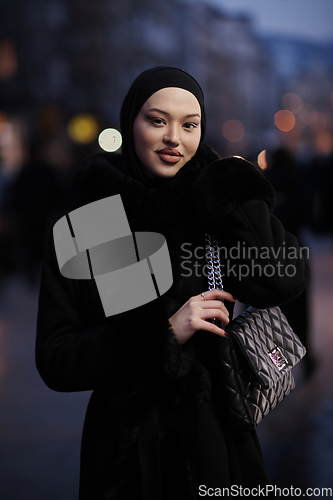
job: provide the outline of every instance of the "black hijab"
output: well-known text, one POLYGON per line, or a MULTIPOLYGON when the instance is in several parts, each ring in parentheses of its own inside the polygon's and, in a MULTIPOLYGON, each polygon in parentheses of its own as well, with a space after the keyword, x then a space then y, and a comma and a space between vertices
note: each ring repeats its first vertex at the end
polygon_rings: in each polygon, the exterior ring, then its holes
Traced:
POLYGON ((204 138, 206 123, 206 119, 204 107, 204 97, 202 89, 196 80, 186 72, 177 68, 166 66, 159 66, 147 70, 141 73, 133 82, 124 100, 121 110, 120 120, 122 137, 123 167, 132 177, 138 180, 146 186, 152 188, 157 187, 169 179, 163 178, 151 178, 144 174, 145 170, 135 151, 133 132, 133 123, 141 108, 148 98, 160 89, 168 87, 178 87, 186 90, 192 93, 198 100, 201 110, 201 134, 200 145, 204 138))

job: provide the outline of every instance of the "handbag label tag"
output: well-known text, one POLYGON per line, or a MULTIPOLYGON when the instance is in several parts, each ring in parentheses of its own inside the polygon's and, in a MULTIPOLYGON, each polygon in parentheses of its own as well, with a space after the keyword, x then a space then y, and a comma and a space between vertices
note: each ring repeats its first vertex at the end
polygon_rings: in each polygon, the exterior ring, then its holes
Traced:
POLYGON ((279 347, 276 346, 275 348, 271 350, 268 354, 270 358, 279 371, 280 371, 288 365, 288 361, 279 347))

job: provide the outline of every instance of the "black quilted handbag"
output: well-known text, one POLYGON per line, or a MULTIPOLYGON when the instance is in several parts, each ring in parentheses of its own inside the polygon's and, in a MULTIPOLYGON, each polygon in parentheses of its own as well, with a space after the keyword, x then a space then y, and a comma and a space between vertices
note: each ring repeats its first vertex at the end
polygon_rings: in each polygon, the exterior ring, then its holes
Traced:
MULTIPOLYGON (((219 339, 217 356, 219 376, 225 389, 225 396, 228 402, 230 426, 234 429, 241 430, 248 430, 255 427, 279 402, 293 390, 295 383, 291 368, 297 364, 305 354, 306 350, 293 330, 279 307, 260 309, 250 307, 231 321, 225 329, 227 337, 219 339)), ((218 246, 215 238, 206 234, 206 249, 209 289, 217 288, 223 290, 220 268, 218 246)))

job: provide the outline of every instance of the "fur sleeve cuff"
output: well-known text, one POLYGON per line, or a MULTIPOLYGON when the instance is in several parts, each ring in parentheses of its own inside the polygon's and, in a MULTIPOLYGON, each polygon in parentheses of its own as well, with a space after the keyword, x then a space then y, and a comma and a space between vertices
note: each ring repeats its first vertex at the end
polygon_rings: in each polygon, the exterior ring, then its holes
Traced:
POLYGON ((159 380, 166 379, 177 379, 186 373, 190 365, 190 355, 183 353, 181 347, 178 343, 168 320, 179 308, 175 301, 165 296, 163 296, 153 301, 140 307, 119 315, 115 318, 117 335, 117 347, 122 355, 129 371, 136 377, 152 377, 159 380))

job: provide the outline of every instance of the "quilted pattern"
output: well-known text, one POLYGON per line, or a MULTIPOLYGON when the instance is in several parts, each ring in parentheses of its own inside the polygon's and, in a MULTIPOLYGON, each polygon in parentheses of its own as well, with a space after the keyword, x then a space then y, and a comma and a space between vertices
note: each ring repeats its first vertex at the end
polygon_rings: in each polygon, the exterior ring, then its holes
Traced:
POLYGON ((253 428, 294 388, 295 384, 291 369, 305 354, 305 348, 291 328, 281 310, 276 307, 261 310, 251 307, 231 321, 227 327, 228 337, 220 340, 219 347, 219 368, 228 401, 230 413, 230 422, 232 427, 242 430, 253 428), (276 364, 271 358, 278 351, 276 364))

